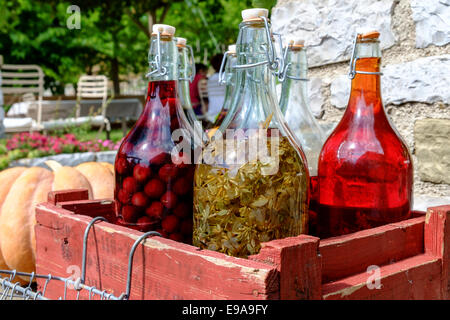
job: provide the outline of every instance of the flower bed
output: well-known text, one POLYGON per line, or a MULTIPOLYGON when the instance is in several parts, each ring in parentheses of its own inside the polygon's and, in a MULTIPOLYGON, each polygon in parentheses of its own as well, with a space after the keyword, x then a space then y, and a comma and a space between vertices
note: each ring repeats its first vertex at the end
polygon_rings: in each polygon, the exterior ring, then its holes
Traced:
POLYGON ((66 134, 59 136, 49 136, 36 132, 30 133, 26 132, 13 135, 10 139, 3 140, 0 144, 0 171, 8 167, 11 161, 26 158, 36 158, 66 153, 95 152, 117 150, 120 145, 120 141, 116 143, 110 140, 79 141, 74 134, 66 134))

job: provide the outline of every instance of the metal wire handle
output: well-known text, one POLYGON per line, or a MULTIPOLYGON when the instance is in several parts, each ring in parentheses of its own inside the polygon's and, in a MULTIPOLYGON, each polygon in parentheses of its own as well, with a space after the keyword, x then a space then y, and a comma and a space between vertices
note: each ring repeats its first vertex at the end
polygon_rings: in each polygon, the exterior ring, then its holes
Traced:
MULTIPOLYGON (((284 64, 284 60, 283 56, 279 57, 277 55, 271 39, 271 33, 268 22, 268 19, 264 16, 259 16, 263 20, 267 41, 267 46, 261 45, 261 48, 264 52, 267 58, 267 60, 260 62, 242 65, 237 65, 232 68, 237 69, 244 69, 251 68, 263 65, 268 64, 269 70, 273 71, 275 75, 279 76, 280 70, 284 64)), ((281 36, 280 37, 281 48, 282 47, 281 36)), ((272 33, 274 35, 280 35, 277 33, 272 33)))
POLYGON ((83 241, 82 262, 82 268, 80 280, 80 283, 83 284, 85 283, 86 267, 87 246, 87 242, 89 234, 89 232, 92 226, 98 221, 103 221, 108 222, 108 221, 105 217, 99 216, 97 217, 96 217, 91 220, 86 228, 84 235, 83 241))
POLYGON ((227 60, 228 56, 232 54, 231 51, 226 51, 223 56, 221 64, 219 71, 218 83, 221 85, 225 85, 226 84, 224 68, 227 60))
POLYGON ((127 281, 126 288, 126 292, 123 296, 122 294, 120 298, 129 299, 131 290, 131 285, 132 271, 134 254, 137 247, 140 243, 148 237, 151 236, 158 236, 162 237, 160 233, 155 231, 149 231, 138 238, 133 245, 130 252, 129 257, 128 268, 127 281))
POLYGON ((191 71, 191 75, 188 77, 181 77, 177 80, 183 81, 186 81, 193 82, 194 79, 196 75, 195 59, 194 52, 192 46, 185 44, 187 45, 183 45, 189 50, 189 63, 191 71))
POLYGON ((358 37, 362 34, 358 33, 354 36, 352 52, 350 60, 350 71, 348 75, 350 79, 354 79, 354 78, 358 72, 358 74, 378 75, 383 75, 383 73, 381 72, 358 71, 356 69, 356 61, 360 59, 359 57, 355 57, 356 55, 356 45, 358 37))
POLYGON ((160 42, 161 44, 160 38, 160 34, 159 30, 156 31, 157 41, 156 40, 157 48, 157 53, 153 61, 150 62, 150 65, 156 66, 156 69, 146 74, 146 77, 150 77, 152 75, 159 72, 159 76, 165 76, 167 72, 167 68, 163 67, 161 63, 161 47, 160 42))

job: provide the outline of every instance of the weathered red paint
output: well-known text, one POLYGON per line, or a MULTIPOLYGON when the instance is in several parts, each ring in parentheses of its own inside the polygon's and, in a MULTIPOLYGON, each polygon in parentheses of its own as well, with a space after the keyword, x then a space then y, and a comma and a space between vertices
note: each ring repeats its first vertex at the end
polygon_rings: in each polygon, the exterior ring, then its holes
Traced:
MULTIPOLYGON (((136 250, 133 270, 131 299, 448 299, 450 295, 450 218, 450 205, 429 209, 426 215, 416 212, 412 219, 339 237, 322 240, 306 235, 271 241, 263 244, 260 253, 246 259, 236 258, 158 237, 149 238, 136 250), (381 287, 377 289, 366 285, 371 275, 366 268, 372 265, 379 266, 381 287)), ((114 204, 104 200, 87 200, 86 192, 76 191, 50 193, 48 203, 38 205, 36 209, 36 267, 38 273, 68 277, 77 267, 81 267, 83 234, 91 218, 100 215, 107 216, 113 213, 114 204)), ((143 233, 123 227, 99 221, 92 229, 88 240, 87 283, 118 296, 125 291, 129 250, 134 242, 143 233)), ((63 295, 64 287, 60 282, 50 282, 45 296, 56 298, 63 295)), ((76 298, 74 290, 68 290, 68 298, 76 298)), ((41 290, 46 280, 42 279, 37 282, 41 290)), ((79 298, 88 298, 84 292, 79 298)))

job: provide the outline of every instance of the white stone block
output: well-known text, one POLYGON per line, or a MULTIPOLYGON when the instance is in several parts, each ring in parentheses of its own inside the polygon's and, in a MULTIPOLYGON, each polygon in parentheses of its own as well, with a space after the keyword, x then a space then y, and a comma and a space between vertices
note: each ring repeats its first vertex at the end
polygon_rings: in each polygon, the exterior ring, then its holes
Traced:
POLYGON ((412 17, 415 22, 416 30, 416 47, 420 48, 424 48, 430 45, 442 46, 446 44, 450 43, 450 0, 411 0, 412 17))
MULTIPOLYGON (((450 78, 450 55, 443 55, 441 56, 434 56, 416 59, 410 62, 388 65, 383 70, 383 75, 381 81, 383 102, 386 104, 402 104, 408 102, 413 102, 434 103, 440 101, 450 105, 450 92, 449 88, 450 78)), ((351 86, 351 82, 346 75, 340 75, 333 80, 330 87, 331 93, 330 100, 331 104, 338 108, 345 108, 347 104, 351 86)))
POLYGON ((277 6, 273 8, 271 17, 273 30, 282 34, 284 42, 291 38, 300 38, 305 40, 305 44, 308 49, 308 59, 310 67, 344 61, 349 59, 351 53, 353 38, 358 27, 371 27, 381 32, 380 39, 382 49, 390 47, 396 42, 391 25, 391 13, 394 0, 348 0, 344 1, 332 0, 299 0, 297 1, 279 1, 277 6))

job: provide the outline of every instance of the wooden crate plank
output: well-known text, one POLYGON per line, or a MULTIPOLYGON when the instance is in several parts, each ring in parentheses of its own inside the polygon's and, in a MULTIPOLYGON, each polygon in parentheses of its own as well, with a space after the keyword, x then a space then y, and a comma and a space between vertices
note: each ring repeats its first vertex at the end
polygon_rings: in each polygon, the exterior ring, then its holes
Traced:
POLYGON ((53 191, 49 192, 48 197, 48 202, 53 204, 55 205, 60 202, 71 201, 84 200, 88 200, 89 198, 88 190, 86 189, 69 189, 71 190, 53 191))
MULTIPOLYGON (((279 299, 279 273, 275 267, 255 261, 231 257, 212 251, 204 250, 159 237, 153 237, 146 240, 144 244, 137 249, 134 258, 131 299, 279 299)), ((50 205, 37 205, 37 223, 36 227, 37 249, 37 272, 45 274, 50 273, 61 276, 67 276, 67 268, 71 266, 81 266, 82 254, 82 242, 84 231, 91 218, 86 216, 62 213, 50 205)), ((135 241, 142 233, 137 231, 103 222, 96 223, 89 237, 88 246, 86 283, 119 295, 125 291, 129 250, 135 241)), ((62 294, 59 292, 50 292, 56 297, 62 294)), ((44 280, 37 283, 42 286, 44 280)))
POLYGON ((60 202, 59 204, 62 208, 70 211, 76 214, 80 214, 94 218, 93 217, 101 216, 107 218, 112 223, 115 219, 115 204, 113 200, 109 199, 100 199, 98 200, 83 200, 60 202))
POLYGON ((321 260, 318 252, 319 238, 306 235, 301 235, 296 237, 292 237, 271 241, 263 244, 259 254, 248 257, 252 260, 259 261, 276 265, 280 275, 280 299, 286 300, 309 299, 321 299, 321 260))
POLYGON ((404 221, 362 231, 347 235, 326 239, 320 241, 319 250, 322 257, 322 283, 325 283, 363 272, 371 265, 382 265, 395 262, 424 252, 423 238, 425 216, 409 219, 404 221))
POLYGON ((428 209, 425 224, 425 252, 432 254, 441 259, 442 263, 442 280, 441 287, 443 299, 450 299, 450 205, 434 207, 428 209))
POLYGON ((366 283, 371 274, 367 273, 362 273, 323 285, 323 299, 330 300, 381 300, 428 299, 440 299, 441 261, 433 255, 427 254, 421 254, 380 268, 380 279, 381 289, 369 289, 366 283))

